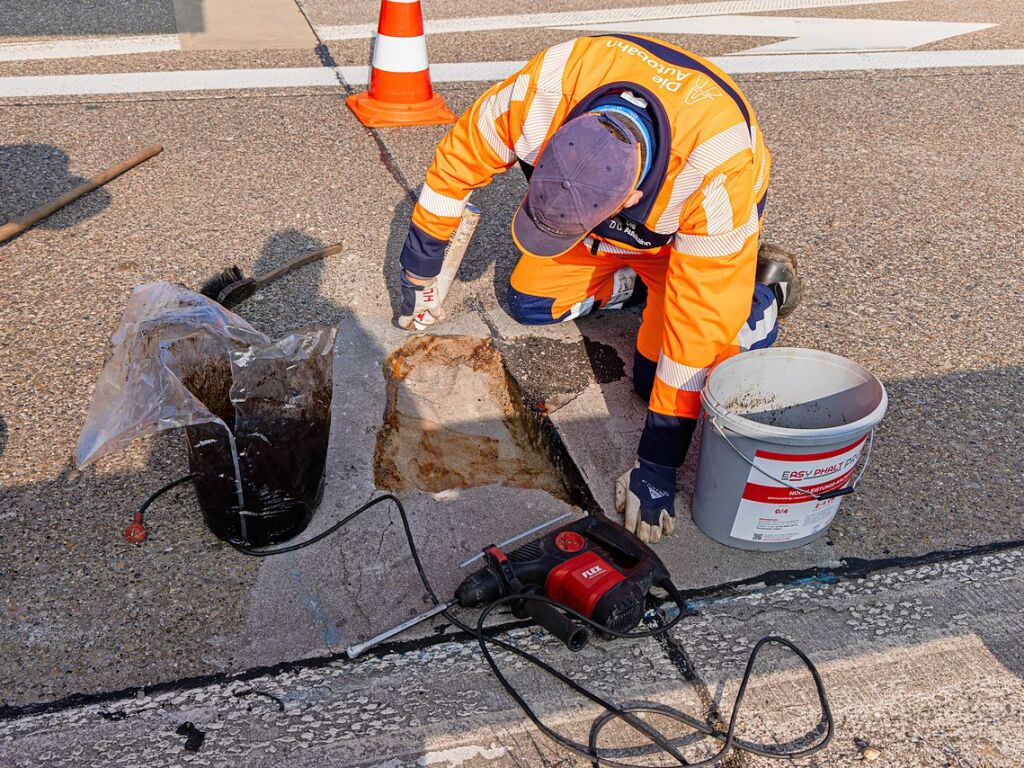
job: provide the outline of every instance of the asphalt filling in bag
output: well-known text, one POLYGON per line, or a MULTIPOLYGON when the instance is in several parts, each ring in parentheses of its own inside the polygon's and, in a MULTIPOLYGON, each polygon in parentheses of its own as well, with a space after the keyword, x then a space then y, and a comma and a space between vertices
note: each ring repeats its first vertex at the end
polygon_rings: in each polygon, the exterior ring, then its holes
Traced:
POLYGON ((111 354, 98 379, 88 415, 76 448, 76 462, 80 470, 137 438, 171 428, 185 428, 190 471, 206 523, 217 536, 244 546, 260 546, 284 541, 305 530, 318 504, 322 489, 331 415, 334 328, 319 327, 298 331, 275 342, 214 301, 173 283, 161 282, 136 287, 112 341, 111 354))

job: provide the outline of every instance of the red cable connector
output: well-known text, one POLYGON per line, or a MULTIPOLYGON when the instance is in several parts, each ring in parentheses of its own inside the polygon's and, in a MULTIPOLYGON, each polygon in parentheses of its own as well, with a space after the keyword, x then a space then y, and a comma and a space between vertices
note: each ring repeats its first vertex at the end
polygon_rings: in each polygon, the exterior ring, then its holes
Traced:
POLYGON ((133 521, 124 531, 124 536, 129 543, 140 543, 146 540, 147 536, 147 532, 143 524, 143 514, 141 510, 136 512, 133 521))

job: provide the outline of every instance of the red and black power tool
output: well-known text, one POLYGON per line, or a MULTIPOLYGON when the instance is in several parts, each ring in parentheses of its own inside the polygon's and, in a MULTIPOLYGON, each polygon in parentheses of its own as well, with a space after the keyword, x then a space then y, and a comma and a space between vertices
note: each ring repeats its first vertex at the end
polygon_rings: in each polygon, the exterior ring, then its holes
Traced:
MULTIPOLYGON (((455 592, 455 599, 464 608, 482 607, 508 595, 543 595, 616 632, 628 632, 639 624, 645 611, 645 598, 653 585, 676 593, 666 568, 654 551, 625 529, 600 515, 590 515, 559 528, 508 553, 493 545, 483 549, 487 566, 467 577, 455 592)), ((521 618, 529 617, 559 638, 573 651, 582 649, 588 641, 588 631, 550 605, 536 600, 513 602, 513 613, 521 618)))

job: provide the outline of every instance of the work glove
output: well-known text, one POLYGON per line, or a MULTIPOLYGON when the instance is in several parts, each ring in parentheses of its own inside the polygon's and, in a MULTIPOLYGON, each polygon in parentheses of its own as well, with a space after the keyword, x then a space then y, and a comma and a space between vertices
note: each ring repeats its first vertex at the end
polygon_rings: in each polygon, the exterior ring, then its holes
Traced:
POLYGON ((656 464, 639 458, 634 468, 623 474, 616 482, 616 509, 624 515, 624 527, 637 535, 642 542, 657 543, 663 534, 667 536, 673 534, 675 523, 674 499, 676 490, 676 468, 656 464))
POLYGON ((438 299, 436 278, 431 278, 427 283, 420 285, 411 282, 403 269, 401 276, 401 300, 398 323, 401 328, 408 330, 422 331, 435 323, 440 318, 440 307, 438 299))

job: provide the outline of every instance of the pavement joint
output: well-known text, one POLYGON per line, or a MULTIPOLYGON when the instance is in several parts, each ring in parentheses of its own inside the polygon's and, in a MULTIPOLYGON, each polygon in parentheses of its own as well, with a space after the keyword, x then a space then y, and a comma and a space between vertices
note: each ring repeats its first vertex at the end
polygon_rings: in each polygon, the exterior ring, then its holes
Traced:
MULTIPOLYGON (((392 177, 412 202, 416 202, 417 196, 411 184, 405 177, 395 156, 377 129, 363 125, 364 130, 374 141, 379 151, 381 161, 392 177)), ((334 59, 328 46, 320 36, 318 31, 309 20, 301 3, 296 0, 296 4, 304 15, 318 41, 316 53, 324 67, 333 69, 337 80, 346 92, 346 96, 351 96, 356 92, 345 78, 341 68, 334 59)))
MULTIPOLYGON (((915 558, 907 558, 902 571, 890 561, 859 561, 855 567, 835 572, 821 572, 808 577, 805 572, 788 581, 745 580, 697 590, 682 591, 689 611, 738 601, 754 599, 774 589, 789 587, 800 589, 807 587, 817 577, 827 579, 820 582, 822 589, 861 582, 890 572, 901 581, 921 580, 922 569, 933 568, 923 574, 936 573, 941 566, 975 560, 986 562, 994 555, 1017 554, 1024 559, 1024 540, 976 547, 958 552, 932 553, 915 558), (758 583, 762 588, 730 595, 735 589, 758 583), (865 566, 871 562, 881 563, 875 570, 865 566)), ((314 670, 333 665, 360 663, 339 652, 269 665, 258 666, 237 672, 195 676, 106 692, 70 695, 51 702, 37 702, 18 706, 0 705, 0 723, 40 715, 53 714, 86 706, 175 691, 186 691, 218 684, 227 684, 283 674, 314 670)), ((448 632, 451 624, 438 627, 438 634, 409 640, 384 643, 364 654, 364 658, 375 658, 427 649, 449 643, 475 643, 475 637, 460 631, 448 632)), ((704 685, 684 648, 685 663, 665 650, 666 657, 686 679, 704 685)), ((488 634, 502 635, 532 626, 529 621, 513 621, 488 627, 488 634)), ((667 599, 660 607, 675 607, 667 599)))
MULTIPOLYGON (((492 733, 514 708, 498 691, 476 694, 483 697, 459 702, 467 692, 454 687, 449 709, 422 716, 426 681, 462 680, 479 662, 474 638, 450 638, 443 644, 411 653, 394 651, 350 664, 325 663, 316 667, 269 670, 246 679, 206 680, 187 688, 131 691, 104 701, 90 700, 57 710, 32 712, 0 724, 0 749, 58 732, 120 758, 148 753, 156 765, 172 765, 182 745, 169 735, 172 725, 187 718, 214 735, 207 760, 250 744, 256 727, 288 754, 333 744, 339 749, 355 748, 356 738, 381 739, 404 728, 417 731, 460 721, 473 711, 476 717, 463 737, 479 745, 482 733, 492 733), (233 703, 251 696, 267 702, 242 708, 233 703), (127 729, 114 742, 114 726, 127 729), (380 678, 384 687, 363 687, 380 678)), ((873 654, 899 665, 902 653, 916 652, 925 666, 942 647, 973 653, 970 631, 984 627, 994 652, 1001 653, 1016 607, 1004 618, 985 596, 972 597, 972 584, 982 585, 991 593, 1015 590, 1021 578, 1024 548, 869 576, 854 582, 838 582, 821 587, 808 583, 779 587, 738 599, 756 610, 767 605, 777 611, 792 601, 803 601, 816 610, 840 605, 851 615, 869 616, 869 623, 840 650, 820 646, 832 631, 814 610, 801 622, 784 621, 798 636, 822 627, 808 652, 821 658, 822 672, 838 696, 858 695, 839 681, 859 674, 860 654, 873 654), (931 610, 951 587, 961 591, 947 611, 966 601, 980 625, 931 610), (915 616, 905 627, 895 627, 880 605, 915 616)), ((778 615, 737 612, 742 604, 722 602, 688 618, 671 639, 690 648, 686 654, 707 672, 692 682, 659 644, 661 661, 651 645, 634 645, 631 654, 600 654, 600 659, 577 663, 594 667, 579 681, 607 696, 601 680, 627 675, 645 685, 657 679, 672 692, 707 690, 696 699, 704 715, 724 726, 721 709, 731 697, 753 636, 774 630, 778 615), (673 670, 680 673, 675 681, 666 676, 673 670)), ((523 626, 509 630, 505 636, 527 651, 560 654, 566 664, 576 659, 541 629, 523 626)), ((798 696, 796 669, 784 664, 754 679, 755 698, 772 689, 784 696, 798 696)), ((745 739, 751 739, 757 723, 769 742, 777 743, 778 722, 770 722, 763 702, 741 717, 745 739)), ((496 653, 503 670, 523 669, 508 653, 496 653)), ((760 761, 734 754, 725 765, 762 765, 760 761)), ((567 710, 562 702, 556 712, 572 712, 576 723, 588 721, 589 712, 567 710)), ((848 729, 849 699, 843 699, 843 721, 836 726, 848 729)), ((507 733, 485 748, 497 750, 509 738, 507 733)), ((695 712, 692 698, 676 703, 695 712)), ((53 764, 81 757, 67 754, 53 764)), ((942 747, 957 750, 957 744, 945 741, 942 747)), ((623 689, 617 698, 636 695, 623 689)), ((520 737, 534 739, 527 730, 520 737)))

